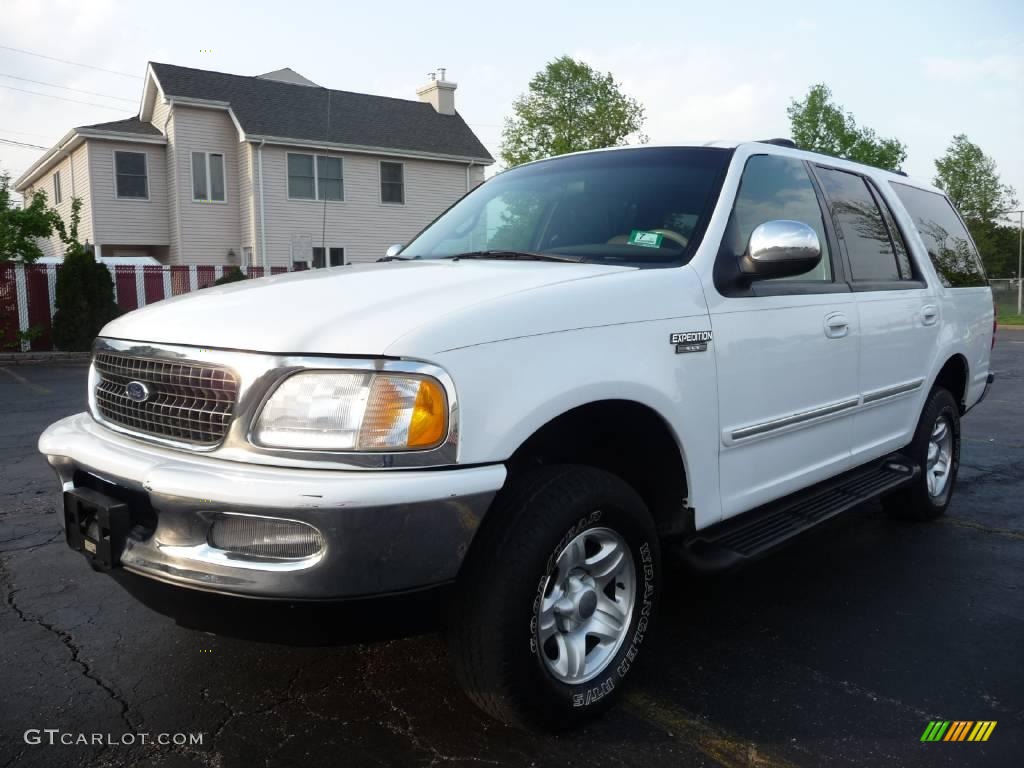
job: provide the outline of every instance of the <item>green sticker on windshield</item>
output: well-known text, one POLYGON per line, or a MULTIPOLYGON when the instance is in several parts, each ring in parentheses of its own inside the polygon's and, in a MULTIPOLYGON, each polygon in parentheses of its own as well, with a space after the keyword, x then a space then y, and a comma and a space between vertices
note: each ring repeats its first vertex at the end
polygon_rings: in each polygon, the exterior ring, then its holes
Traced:
POLYGON ((628 240, 628 244, 640 246, 656 248, 660 247, 663 239, 662 235, 658 233, 640 230, 632 230, 628 240))

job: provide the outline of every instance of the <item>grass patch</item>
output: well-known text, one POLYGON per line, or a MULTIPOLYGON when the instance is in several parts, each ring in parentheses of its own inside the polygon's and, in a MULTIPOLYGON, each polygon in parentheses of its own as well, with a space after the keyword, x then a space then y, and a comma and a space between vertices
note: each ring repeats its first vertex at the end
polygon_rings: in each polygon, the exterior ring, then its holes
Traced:
POLYGON ((1024 315, 1020 315, 1015 313, 1005 313, 1001 312, 997 315, 997 319, 1000 326, 1010 326, 1008 325, 1024 326, 1024 315))

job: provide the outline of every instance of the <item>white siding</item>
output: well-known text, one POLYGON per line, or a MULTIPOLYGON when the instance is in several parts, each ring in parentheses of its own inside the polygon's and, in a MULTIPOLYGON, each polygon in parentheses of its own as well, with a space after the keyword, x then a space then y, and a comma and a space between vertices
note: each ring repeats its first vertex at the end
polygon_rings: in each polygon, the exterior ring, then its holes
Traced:
POLYGON ((95 242, 101 244, 168 245, 169 237, 165 149, 163 145, 88 139, 90 176, 92 192, 92 211, 95 242), (114 151, 144 153, 147 158, 149 200, 116 198, 114 159, 114 151))
MULTIPOLYGON (((71 205, 73 198, 79 197, 83 203, 80 213, 79 238, 81 242, 93 242, 92 211, 89 176, 88 150, 86 144, 82 144, 56 166, 39 178, 33 186, 25 190, 25 197, 28 201, 36 189, 46 192, 48 205, 56 209, 67 226, 70 221, 71 205), (60 173, 62 196, 62 202, 55 205, 53 178, 56 172, 60 173)), ((55 231, 52 236, 38 241, 44 256, 59 256, 64 254, 65 246, 55 231)))
POLYGON ((164 134, 168 142, 165 148, 165 186, 167 198, 168 230, 168 263, 174 264, 179 262, 177 258, 178 250, 178 229, 177 224, 178 200, 175 194, 175 159, 176 155, 174 141, 174 114, 169 104, 164 102, 162 94, 157 92, 151 120, 153 125, 164 134))
POLYGON ((234 250, 239 257, 241 252, 240 229, 239 150, 238 134, 227 112, 222 110, 186 107, 175 105, 170 140, 173 145, 173 172, 177 175, 175 187, 179 210, 181 243, 172 249, 171 262, 179 264, 226 264, 228 250, 234 250), (192 201, 191 155, 192 151, 223 153, 225 162, 226 203, 192 201))
MULTIPOLYGON (((406 243, 427 224, 465 193, 467 186, 467 165, 437 161, 402 159, 368 155, 339 153, 343 157, 344 201, 300 201, 287 199, 287 152, 313 153, 312 150, 266 145, 263 149, 263 180, 266 197, 265 205, 268 264, 272 266, 284 266, 290 263, 293 236, 309 236, 313 246, 345 247, 347 262, 354 263, 374 261, 384 255, 388 246, 395 243, 406 243), (405 205, 380 203, 379 164, 381 160, 404 162, 405 205)), ((482 168, 470 168, 470 185, 482 177, 482 168)))

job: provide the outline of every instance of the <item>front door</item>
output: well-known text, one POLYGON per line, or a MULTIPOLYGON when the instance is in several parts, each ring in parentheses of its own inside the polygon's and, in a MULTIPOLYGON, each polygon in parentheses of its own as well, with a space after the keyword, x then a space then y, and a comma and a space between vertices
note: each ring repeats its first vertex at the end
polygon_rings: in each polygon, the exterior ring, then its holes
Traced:
POLYGON ((720 424, 720 483, 724 518, 735 515, 841 472, 849 467, 852 420, 858 405, 858 312, 836 249, 832 227, 823 215, 818 193, 807 165, 799 159, 765 154, 748 158, 715 266, 715 291, 707 292, 717 365, 720 424), (800 277, 745 283, 738 278, 737 262, 745 251, 753 228, 775 219, 796 220, 811 226, 817 232, 822 251, 821 265, 800 277))

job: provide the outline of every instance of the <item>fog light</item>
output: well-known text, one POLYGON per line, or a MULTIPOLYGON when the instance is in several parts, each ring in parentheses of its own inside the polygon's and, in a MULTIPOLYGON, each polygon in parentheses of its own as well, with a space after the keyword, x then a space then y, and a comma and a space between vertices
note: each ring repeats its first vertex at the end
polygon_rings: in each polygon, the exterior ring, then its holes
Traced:
POLYGON ((247 515, 225 515, 215 520, 210 530, 208 540, 211 547, 242 555, 283 559, 299 559, 311 557, 319 553, 324 547, 323 538, 318 530, 307 524, 295 521, 247 515))

